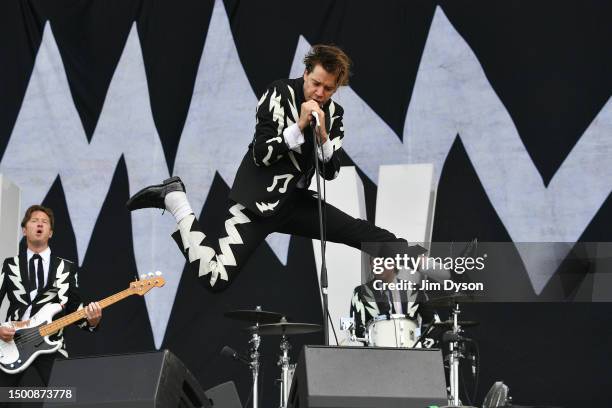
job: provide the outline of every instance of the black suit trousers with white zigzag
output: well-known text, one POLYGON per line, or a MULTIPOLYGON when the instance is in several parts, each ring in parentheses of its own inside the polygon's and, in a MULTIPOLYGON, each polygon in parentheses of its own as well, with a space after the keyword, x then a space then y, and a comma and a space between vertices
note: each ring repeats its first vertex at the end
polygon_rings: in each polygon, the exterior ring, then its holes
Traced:
MULTIPOLYGON (((231 203, 228 210, 230 214, 225 223, 226 235, 215 239, 204 235, 194 214, 180 221, 178 230, 173 234, 173 238, 187 259, 191 268, 198 276, 201 283, 210 291, 221 291, 231 284, 251 255, 268 235, 273 232, 289 234, 315 239, 320 238, 317 197, 315 192, 305 190, 297 190, 292 193, 292 197, 273 216, 265 217, 258 216, 240 204, 231 203)), ((326 237, 329 242, 341 243, 380 256, 380 251, 370 251, 362 244, 380 242, 398 244, 406 249, 408 248, 406 240, 397 238, 394 234, 365 220, 355 218, 327 203, 323 203, 326 229, 326 237)))

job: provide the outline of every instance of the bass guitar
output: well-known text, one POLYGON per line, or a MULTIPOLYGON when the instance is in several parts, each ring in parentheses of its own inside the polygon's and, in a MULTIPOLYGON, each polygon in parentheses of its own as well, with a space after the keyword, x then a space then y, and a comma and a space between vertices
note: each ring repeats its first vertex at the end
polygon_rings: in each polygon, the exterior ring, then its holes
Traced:
MULTIPOLYGON (((8 342, 0 340, 0 370, 10 374, 18 373, 24 370, 41 354, 55 353, 61 346, 61 340, 52 341, 49 337, 65 327, 86 317, 85 309, 78 310, 54 321, 52 317, 63 309, 59 303, 49 303, 44 306, 33 316, 28 320, 3 323, 3 325, 14 327, 16 331, 12 340, 8 342)), ((132 282, 128 288, 98 302, 103 309, 132 295, 144 295, 155 287, 162 287, 165 283, 164 277, 157 276, 132 282)))

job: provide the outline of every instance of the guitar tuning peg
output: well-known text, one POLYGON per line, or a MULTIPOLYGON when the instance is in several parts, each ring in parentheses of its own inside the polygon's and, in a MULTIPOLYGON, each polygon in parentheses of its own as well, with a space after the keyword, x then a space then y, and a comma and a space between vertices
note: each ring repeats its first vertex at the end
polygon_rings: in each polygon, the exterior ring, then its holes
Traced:
POLYGON ((148 275, 149 277, 153 277, 155 275, 151 272, 149 272, 148 275))
POLYGON ((146 279, 147 277, 147 275, 146 274, 142 274, 141 276, 140 274, 140 279, 146 279))
POLYGON ((161 276, 162 274, 162 272, 158 271, 156 271, 155 274, 157 276, 161 276))

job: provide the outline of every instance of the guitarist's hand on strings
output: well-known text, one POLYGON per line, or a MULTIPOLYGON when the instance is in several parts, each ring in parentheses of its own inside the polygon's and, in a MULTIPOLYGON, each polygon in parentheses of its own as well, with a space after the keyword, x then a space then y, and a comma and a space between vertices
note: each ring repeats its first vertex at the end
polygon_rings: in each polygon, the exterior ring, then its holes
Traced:
POLYGON ((90 327, 96 327, 100 321, 102 313, 102 309, 98 302, 91 302, 85 309, 86 316, 88 323, 90 327))
POLYGON ((12 327, 4 326, 0 326, 0 339, 6 342, 10 342, 13 338, 15 333, 15 329, 12 327))

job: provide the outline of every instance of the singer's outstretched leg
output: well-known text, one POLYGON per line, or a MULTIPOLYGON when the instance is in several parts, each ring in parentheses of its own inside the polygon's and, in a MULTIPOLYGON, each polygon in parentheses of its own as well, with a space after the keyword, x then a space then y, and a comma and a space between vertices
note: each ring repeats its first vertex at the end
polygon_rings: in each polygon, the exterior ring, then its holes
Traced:
MULTIPOLYGON (((327 240, 331 242, 342 243, 361 250, 370 251, 378 248, 363 245, 367 243, 391 243, 397 245, 391 245, 388 249, 397 248, 406 251, 408 247, 407 241, 382 228, 378 227, 369 221, 352 217, 330 204, 322 202, 325 215, 326 235, 327 240)), ((314 239, 320 239, 318 207, 317 199, 314 191, 302 190, 293 194, 297 196, 294 201, 295 205, 289 218, 280 225, 278 232, 298 235, 314 239)), ((379 256, 394 256, 390 253, 386 255, 378 251, 370 255, 379 256)))
POLYGON ((190 268, 204 287, 214 292, 221 291, 225 289, 231 284, 251 255, 274 228, 274 219, 261 218, 239 204, 233 203, 228 208, 229 213, 225 221, 225 232, 218 239, 205 236, 194 214, 190 214, 179 221, 177 230, 172 236, 189 263, 190 268))

